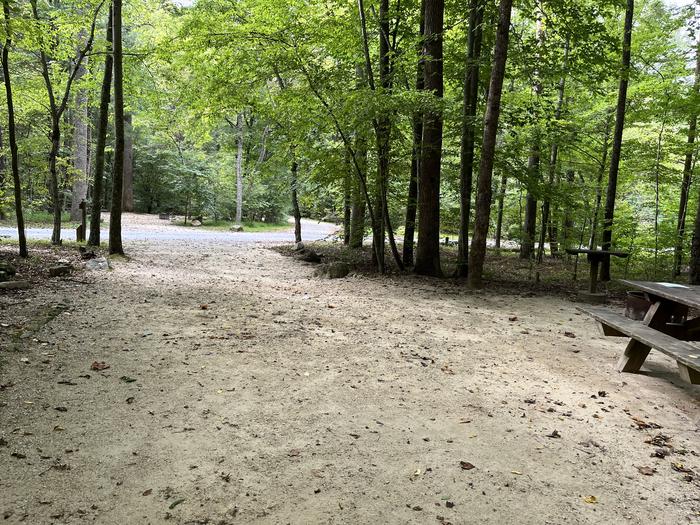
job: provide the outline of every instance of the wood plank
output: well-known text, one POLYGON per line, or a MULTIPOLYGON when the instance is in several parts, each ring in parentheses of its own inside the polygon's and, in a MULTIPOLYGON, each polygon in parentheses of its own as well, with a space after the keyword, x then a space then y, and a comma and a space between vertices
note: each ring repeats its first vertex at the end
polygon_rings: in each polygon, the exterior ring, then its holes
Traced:
POLYGON ((620 280, 618 281, 632 288, 646 292, 654 296, 659 297, 690 307, 700 309, 700 286, 690 285, 679 285, 675 283, 663 283, 644 281, 620 280))
POLYGON ((631 320, 604 307, 578 307, 579 310, 589 315, 601 323, 621 332, 645 345, 655 349, 673 358, 680 363, 693 370, 700 371, 700 347, 665 334, 638 321, 631 320))

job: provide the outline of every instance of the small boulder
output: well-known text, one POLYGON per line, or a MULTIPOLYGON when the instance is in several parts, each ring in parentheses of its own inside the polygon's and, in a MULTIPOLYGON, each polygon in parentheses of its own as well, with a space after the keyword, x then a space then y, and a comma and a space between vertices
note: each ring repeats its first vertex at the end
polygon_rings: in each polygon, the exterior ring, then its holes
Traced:
POLYGON ((14 276, 16 273, 16 268, 11 264, 7 262, 1 261, 0 262, 0 271, 6 272, 5 273, 9 276, 14 276))
POLYGON ((196 227, 198 227, 202 225, 202 224, 198 219, 197 221, 196 219, 191 221, 191 226, 196 227))
POLYGON ((103 257, 98 257, 87 261, 86 266, 85 266, 87 270, 96 271, 103 270, 107 270, 111 268, 109 260, 103 257))
POLYGON ((234 232, 243 232, 244 230, 244 228, 240 225, 234 225, 230 227, 229 231, 234 232))
POLYGON ((50 267, 49 268, 49 277, 57 277, 64 276, 70 274, 72 270, 72 266, 70 264, 63 263, 50 267))

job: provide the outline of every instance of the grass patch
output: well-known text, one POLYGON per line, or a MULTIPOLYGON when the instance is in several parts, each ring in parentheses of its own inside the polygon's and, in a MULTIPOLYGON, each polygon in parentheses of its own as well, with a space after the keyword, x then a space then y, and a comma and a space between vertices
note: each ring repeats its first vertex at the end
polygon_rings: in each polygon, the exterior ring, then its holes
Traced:
MULTIPOLYGON (((24 215, 25 227, 30 228, 49 228, 53 227, 53 212, 51 212, 40 210, 24 210, 24 215)), ((62 228, 73 228, 77 227, 78 223, 71 222, 69 213, 65 211, 62 215, 62 228)), ((5 220, 0 221, 0 226, 5 227, 16 227, 16 221, 14 213, 10 213, 5 220)))

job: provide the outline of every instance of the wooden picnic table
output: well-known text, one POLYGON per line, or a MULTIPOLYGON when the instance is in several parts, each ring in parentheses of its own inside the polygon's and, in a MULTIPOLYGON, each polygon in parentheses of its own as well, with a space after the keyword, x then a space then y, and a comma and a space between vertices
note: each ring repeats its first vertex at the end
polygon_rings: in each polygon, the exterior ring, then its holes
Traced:
POLYGON ((621 372, 638 372, 652 348, 656 349, 676 360, 681 378, 692 384, 700 384, 700 346, 691 342, 700 340, 700 317, 690 317, 691 309, 700 309, 700 286, 685 285, 674 283, 621 280, 620 282, 645 294, 649 305, 642 321, 631 319, 604 307, 590 308, 579 308, 600 322, 605 335, 629 337, 630 340, 618 362, 617 369, 621 372))
POLYGON ((567 248, 566 252, 572 255, 586 254, 590 265, 590 277, 589 292, 593 294, 597 293, 597 287, 599 268, 599 264, 612 256, 617 257, 625 258, 629 256, 629 253, 616 251, 605 250, 575 249, 567 248))

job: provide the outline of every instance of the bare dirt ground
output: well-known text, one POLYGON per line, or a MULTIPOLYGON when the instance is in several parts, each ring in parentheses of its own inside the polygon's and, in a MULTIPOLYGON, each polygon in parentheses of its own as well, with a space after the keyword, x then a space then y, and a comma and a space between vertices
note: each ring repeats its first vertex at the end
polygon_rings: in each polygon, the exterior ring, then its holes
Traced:
POLYGON ((115 260, 113 271, 87 273, 0 295, 0 515, 6 523, 301 523, 395 523, 672 524, 700 522, 700 391, 680 383, 673 362, 653 351, 642 375, 619 375, 613 368, 625 340, 601 337, 592 321, 576 312, 574 303, 557 298, 468 291, 449 282, 414 277, 317 279, 312 267, 255 244, 179 242, 127 242, 130 260, 115 260), (666 443, 667 458, 650 457, 666 443))

